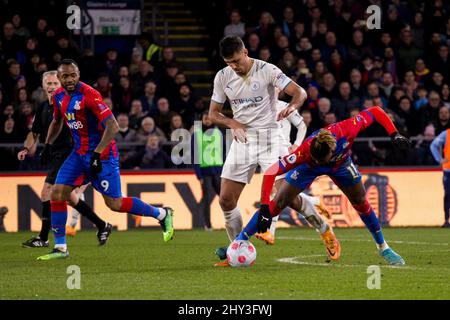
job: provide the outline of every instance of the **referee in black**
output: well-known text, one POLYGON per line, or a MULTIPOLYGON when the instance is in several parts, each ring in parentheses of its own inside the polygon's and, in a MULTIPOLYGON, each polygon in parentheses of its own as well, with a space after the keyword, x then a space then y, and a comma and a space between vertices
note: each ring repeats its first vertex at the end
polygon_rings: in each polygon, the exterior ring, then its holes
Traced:
MULTIPOLYGON (((48 235, 51 227, 50 195, 52 186, 55 182, 59 169, 72 151, 72 139, 68 127, 63 125, 61 132, 52 146, 51 161, 48 173, 41 193, 42 209, 42 223, 41 230, 38 236, 32 238, 22 243, 23 247, 33 248, 38 247, 49 247, 48 235)), ((18 160, 23 161, 27 154, 33 155, 36 149, 38 138, 42 143, 47 135, 48 128, 53 118, 53 106, 51 102, 52 93, 60 87, 61 85, 57 77, 57 71, 48 71, 43 74, 42 82, 42 86, 47 95, 48 99, 39 106, 36 112, 32 128, 28 134, 23 147, 18 154, 18 160)), ((97 226, 98 230, 97 237, 100 245, 105 245, 112 230, 112 225, 102 220, 73 190, 71 196, 71 200, 67 203, 97 226)))

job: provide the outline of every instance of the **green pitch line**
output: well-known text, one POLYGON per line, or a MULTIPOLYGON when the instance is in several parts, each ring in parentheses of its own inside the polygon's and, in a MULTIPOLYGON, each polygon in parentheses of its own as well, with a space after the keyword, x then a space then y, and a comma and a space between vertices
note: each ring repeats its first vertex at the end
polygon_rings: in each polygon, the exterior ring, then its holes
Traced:
POLYGON ((342 255, 339 262, 327 262, 323 246, 316 232, 309 228, 277 230, 277 240, 275 246, 267 246, 256 239, 252 240, 257 249, 257 259, 255 265, 247 269, 217 268, 211 267, 215 261, 214 250, 225 243, 227 238, 224 231, 207 232, 201 231, 177 231, 176 236, 170 243, 163 243, 160 230, 149 230, 122 232, 113 232, 106 247, 98 247, 94 232, 81 232, 75 237, 68 240, 70 258, 48 261, 36 261, 36 257, 48 253, 49 249, 24 249, 19 246, 32 233, 0 233, 0 299, 420 299, 450 299, 450 230, 436 228, 384 229, 385 236, 391 246, 405 258, 407 267, 388 267, 378 254, 368 232, 364 229, 336 229, 336 234, 341 239, 342 255), (368 277, 367 268, 371 265, 380 266, 381 278, 380 289, 367 289, 368 277), (68 289, 76 284, 74 269, 80 271, 80 289, 68 289))

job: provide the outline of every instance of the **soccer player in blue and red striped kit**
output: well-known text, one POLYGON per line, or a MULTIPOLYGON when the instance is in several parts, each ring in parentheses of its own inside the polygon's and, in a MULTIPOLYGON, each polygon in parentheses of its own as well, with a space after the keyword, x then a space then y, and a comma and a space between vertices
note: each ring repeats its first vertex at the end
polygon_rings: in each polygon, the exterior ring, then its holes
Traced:
POLYGON ((158 219, 163 231, 163 238, 166 242, 172 239, 174 231, 172 217, 174 211, 170 208, 158 208, 145 203, 138 198, 122 197, 119 167, 119 155, 116 144, 113 138, 118 131, 118 124, 111 110, 107 107, 98 91, 80 81, 80 73, 76 62, 70 59, 65 59, 60 62, 58 69, 58 78, 63 86, 53 94, 52 101, 54 109, 53 120, 49 127, 45 146, 41 154, 42 159, 48 158, 51 153, 51 146, 61 130, 64 121, 70 129, 74 143, 74 149, 62 166, 57 176, 56 181, 51 193, 51 201, 52 227, 55 238, 55 246, 51 253, 37 258, 40 260, 48 260, 68 257, 65 229, 67 217, 67 200, 69 200, 71 191, 77 186, 90 182, 94 188, 102 194, 106 204, 113 211, 130 213, 136 215, 152 217, 158 219))

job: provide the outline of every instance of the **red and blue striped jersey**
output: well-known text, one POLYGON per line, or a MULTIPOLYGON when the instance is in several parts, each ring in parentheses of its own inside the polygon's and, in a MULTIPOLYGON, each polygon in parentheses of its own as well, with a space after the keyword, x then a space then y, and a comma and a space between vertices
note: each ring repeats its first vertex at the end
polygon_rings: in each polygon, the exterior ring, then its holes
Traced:
MULTIPOLYGON (((105 121, 114 115, 104 102, 99 92, 90 86, 80 81, 71 95, 62 87, 55 91, 52 96, 53 108, 53 115, 54 119, 59 119, 63 117, 71 132, 74 144, 74 149, 78 154, 85 155, 95 150, 102 138, 105 127, 105 121)), ((115 158, 118 156, 118 152, 115 140, 114 139, 101 155, 101 160, 106 160, 111 157, 115 158)))

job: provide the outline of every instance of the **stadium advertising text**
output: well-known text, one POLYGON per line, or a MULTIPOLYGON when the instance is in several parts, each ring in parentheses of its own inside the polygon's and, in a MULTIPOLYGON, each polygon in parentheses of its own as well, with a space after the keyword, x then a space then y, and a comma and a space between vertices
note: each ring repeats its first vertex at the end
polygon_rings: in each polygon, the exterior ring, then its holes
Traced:
MULTIPOLYGON (((366 172, 362 170, 364 184, 367 190, 368 200, 379 216, 380 222, 386 226, 441 226, 441 218, 443 191, 441 187, 442 171, 374 171, 366 172), (415 201, 418 193, 429 201, 415 201)), ((200 184, 193 173, 181 172, 147 173, 142 172, 138 175, 122 173, 122 191, 129 196, 135 196, 154 205, 161 206, 171 205, 177 213, 173 223, 176 229, 202 228, 203 224, 200 209, 202 193, 200 184)), ((4 222, 6 231, 31 230, 38 231, 40 227, 40 202, 39 195, 43 181, 43 175, 27 176, 14 176, 2 175, 0 179, 0 190, 4 196, 1 205, 10 208, 4 222)), ((338 227, 363 226, 356 212, 343 194, 328 177, 323 176, 318 178, 311 186, 310 193, 319 196, 333 215, 331 224, 338 227)), ((87 202, 92 205, 102 218, 106 219, 120 230, 150 227, 159 227, 154 219, 148 219, 112 212, 106 206, 100 194, 89 187, 85 194, 87 202)), ((245 224, 258 207, 262 174, 256 174, 251 183, 244 190, 239 203, 245 224)), ((308 223, 290 209, 285 209, 280 216, 279 227, 303 226, 308 223)), ((224 220, 217 196, 211 202, 211 220, 213 228, 218 229, 224 228, 224 220)), ((93 227, 83 218, 78 223, 77 228, 87 229, 93 227)))

